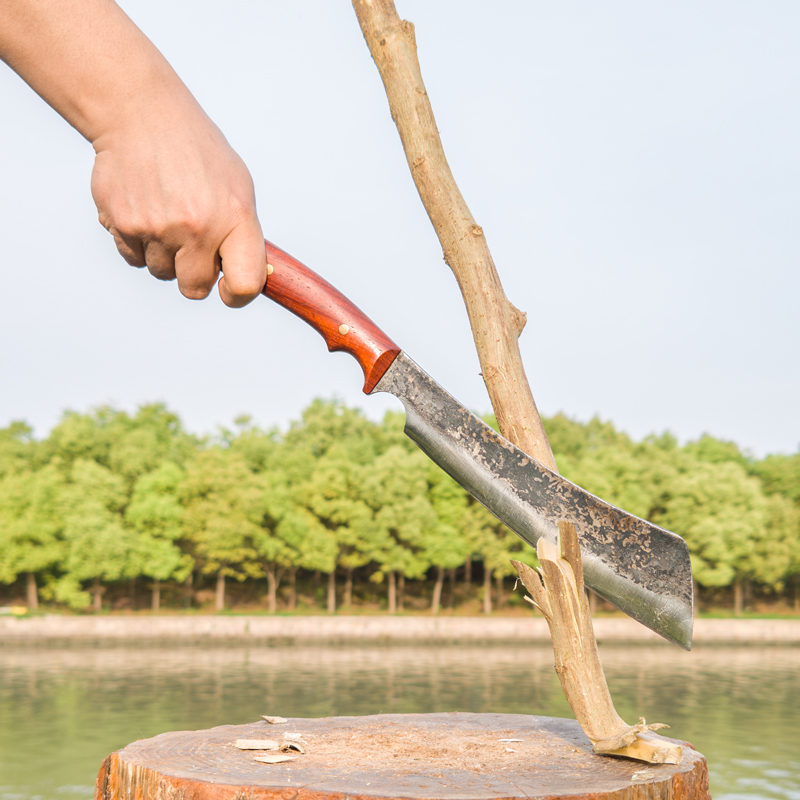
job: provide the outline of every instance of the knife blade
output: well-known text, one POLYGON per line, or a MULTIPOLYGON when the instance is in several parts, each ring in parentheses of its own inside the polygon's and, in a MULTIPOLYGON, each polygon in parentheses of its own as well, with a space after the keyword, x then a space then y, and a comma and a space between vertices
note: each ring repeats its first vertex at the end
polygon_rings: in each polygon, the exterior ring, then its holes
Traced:
POLYGON ((406 411, 405 432, 427 455, 517 535, 534 547, 541 536, 556 542, 558 520, 574 522, 579 535, 586 584, 611 603, 658 634, 687 650, 691 648, 693 617, 693 592, 691 566, 687 544, 678 535, 612 506, 534 460, 479 419, 436 383, 357 307, 329 283, 281 249, 267 242, 268 279, 263 293, 314 327, 323 337, 330 351, 346 351, 357 359, 365 376, 364 394, 387 392, 399 398, 406 411))

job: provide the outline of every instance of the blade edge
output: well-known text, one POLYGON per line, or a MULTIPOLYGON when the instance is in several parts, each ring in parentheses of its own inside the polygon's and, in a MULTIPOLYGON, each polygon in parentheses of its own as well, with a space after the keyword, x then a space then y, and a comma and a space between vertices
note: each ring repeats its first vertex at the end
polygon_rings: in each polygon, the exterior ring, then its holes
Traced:
MULTIPOLYGON (((693 605, 690 562, 687 545, 680 537, 606 503, 530 458, 467 410, 405 354, 401 353, 372 392, 388 392, 399 398, 406 409, 406 434, 434 461, 509 528, 533 547, 541 536, 556 541, 558 518, 574 522, 579 532, 586 584, 614 605, 661 636, 687 650, 692 647, 693 605), (636 578, 636 571, 629 563, 626 574, 624 545, 610 541, 610 532, 615 536, 627 536, 630 545, 652 549, 660 572, 651 564, 644 568, 658 575, 664 573, 655 591, 636 578), (608 559, 611 544, 616 547, 617 564, 608 559), (542 497, 546 502, 531 502, 542 497)), ((627 556, 636 549, 628 546, 627 556)))

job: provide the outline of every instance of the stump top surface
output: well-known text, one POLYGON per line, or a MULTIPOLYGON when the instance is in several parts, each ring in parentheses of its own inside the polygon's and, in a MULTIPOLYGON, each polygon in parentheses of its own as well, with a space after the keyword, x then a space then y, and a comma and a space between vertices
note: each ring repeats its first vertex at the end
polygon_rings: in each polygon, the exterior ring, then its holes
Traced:
POLYGON ((104 800, 126 800, 133 797, 156 798, 160 793, 146 790, 165 780, 185 798, 208 800, 239 797, 326 798, 440 798, 444 800, 486 800, 493 798, 589 797, 593 798, 703 797, 698 790, 705 774, 704 757, 685 746, 682 765, 654 765, 593 755, 590 743, 574 720, 523 715, 456 713, 440 713, 311 719, 295 718, 280 726, 263 722, 198 731, 171 732, 133 743, 116 753, 115 776, 98 779, 98 796, 104 800), (266 764, 253 761, 257 752, 239 750, 232 745, 238 739, 280 739, 286 733, 300 734, 307 752, 288 763, 266 764))

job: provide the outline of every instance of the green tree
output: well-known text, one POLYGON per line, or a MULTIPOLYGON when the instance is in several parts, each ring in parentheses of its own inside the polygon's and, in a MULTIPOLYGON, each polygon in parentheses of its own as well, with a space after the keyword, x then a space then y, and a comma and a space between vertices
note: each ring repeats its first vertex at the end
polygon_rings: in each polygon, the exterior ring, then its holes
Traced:
POLYGON ((109 469, 91 460, 78 457, 71 466, 60 500, 66 555, 62 565, 63 573, 54 584, 55 598, 73 608, 83 608, 89 605, 89 592, 95 612, 102 609, 103 583, 138 576, 141 565, 136 533, 124 523, 123 513, 128 497, 125 481, 109 469), (84 584, 90 581, 91 585, 87 593, 84 584))
POLYGON ((182 550, 179 541, 184 533, 183 519, 184 511, 180 501, 180 491, 185 475, 184 470, 172 461, 165 461, 156 469, 140 476, 135 483, 131 499, 125 511, 125 518, 129 526, 138 533, 138 545, 141 574, 153 579, 151 608, 158 612, 161 602, 161 582, 171 580, 184 581, 193 568, 193 560, 190 555, 182 550))
POLYGON ((11 584, 23 573, 26 577, 27 601, 29 608, 38 609, 38 596, 37 575, 46 572, 50 573, 63 560, 64 544, 61 535, 63 524, 59 502, 64 482, 62 474, 54 465, 47 465, 41 469, 7 473, 0 481, 0 581, 11 584))
POLYGON ((214 447, 200 454, 186 469, 186 475, 181 488, 181 497, 185 508, 184 523, 187 538, 193 545, 195 557, 200 564, 202 573, 216 576, 215 610, 222 611, 225 603, 225 581, 228 576, 242 582, 247 578, 259 578, 263 575, 256 543, 261 535, 261 525, 264 511, 263 484, 252 472, 241 455, 228 449, 214 447))
POLYGON ((702 587, 724 587, 733 584, 735 613, 741 613, 743 601, 743 580, 753 574, 753 560, 756 542, 767 526, 767 503, 757 480, 747 475, 744 468, 736 462, 697 462, 692 470, 677 476, 671 488, 672 496, 664 513, 658 521, 686 539, 691 554, 694 577, 702 587))

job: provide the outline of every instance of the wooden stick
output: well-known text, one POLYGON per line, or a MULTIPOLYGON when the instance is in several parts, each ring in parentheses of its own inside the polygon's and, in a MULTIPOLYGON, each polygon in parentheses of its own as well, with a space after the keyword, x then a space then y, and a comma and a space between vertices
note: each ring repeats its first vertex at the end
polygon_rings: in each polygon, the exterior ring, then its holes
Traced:
MULTIPOLYGON (((558 471, 524 371, 518 341, 526 316, 512 305, 505 295, 481 227, 474 220, 449 168, 420 70, 413 24, 400 20, 392 0, 352 0, 363 33, 384 85, 393 119, 397 127, 413 179, 442 246, 445 260, 455 275, 464 298, 486 386, 503 436, 554 471, 558 471)), ((655 763, 680 763, 681 748, 649 732, 654 728, 642 720, 635 726, 627 726, 615 711, 599 659, 586 598, 577 536, 573 528, 561 537, 561 550, 542 538, 539 549, 544 585, 538 574, 519 562, 512 562, 551 626, 557 670, 565 693, 596 752, 623 755, 655 763)))
POLYGON ((682 748, 672 741, 650 732, 668 726, 658 723, 648 725, 642 717, 637 725, 627 725, 616 712, 607 686, 594 635, 588 601, 584 587, 581 557, 576 529, 571 523, 559 522, 559 545, 541 538, 536 549, 542 568, 537 571, 520 562, 512 561, 530 595, 529 599, 544 615, 550 628, 555 656, 555 668, 566 696, 579 723, 591 741, 595 753, 622 756, 652 763, 681 764, 682 748))
POLYGON ((506 297, 481 227, 476 223, 453 177, 446 158, 419 66, 413 23, 400 20, 392 0, 353 0, 353 5, 366 41, 384 84, 392 116, 400 135, 407 161, 420 196, 441 243, 445 260, 454 273, 465 302, 484 379, 501 432, 509 440, 547 467, 556 470, 556 464, 523 367, 518 340, 526 321, 525 316, 506 297))

